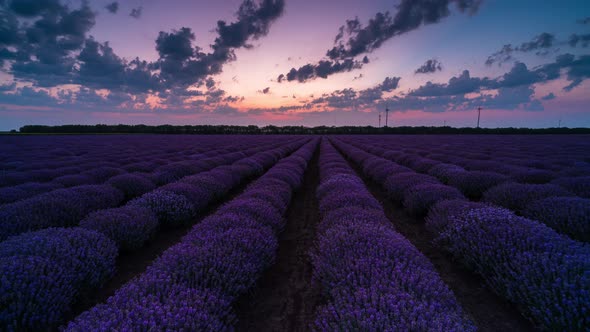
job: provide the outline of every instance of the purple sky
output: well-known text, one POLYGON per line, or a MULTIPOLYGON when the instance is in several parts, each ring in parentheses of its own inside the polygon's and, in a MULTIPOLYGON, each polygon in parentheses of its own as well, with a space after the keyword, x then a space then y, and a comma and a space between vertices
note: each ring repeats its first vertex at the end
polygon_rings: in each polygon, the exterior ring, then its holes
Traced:
POLYGON ((440 0, 427 2, 407 0, 322 0, 229 0, 225 1, 179 0, 80 1, 76 0, 0 0, 0 122, 0 130, 14 129, 26 124, 93 124, 97 123, 154 124, 359 125, 378 125, 378 113, 390 107, 390 125, 430 125, 475 126, 477 107, 482 106, 482 127, 549 127, 553 126, 590 127, 590 47, 590 5, 587 0, 555 2, 495 0, 440 0))

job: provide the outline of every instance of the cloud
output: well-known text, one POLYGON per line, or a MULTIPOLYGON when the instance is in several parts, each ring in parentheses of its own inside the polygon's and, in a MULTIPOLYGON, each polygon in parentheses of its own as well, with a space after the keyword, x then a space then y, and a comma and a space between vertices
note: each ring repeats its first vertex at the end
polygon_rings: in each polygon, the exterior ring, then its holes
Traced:
POLYGON ((350 88, 335 91, 329 94, 324 94, 320 97, 312 100, 311 103, 316 105, 321 104, 332 108, 341 109, 341 108, 348 109, 356 107, 364 107, 372 105, 377 101, 381 100, 385 92, 390 92, 398 88, 401 77, 386 77, 383 82, 370 88, 358 91, 354 89, 350 88))
POLYGON ((390 92, 398 88, 401 77, 386 77, 382 83, 377 86, 378 89, 385 92, 390 92))
POLYGON ((14 0, 6 4, 6 2, 0 2, 0 5, 8 7, 11 11, 20 16, 25 17, 35 17, 40 15, 51 14, 55 14, 67 10, 64 6, 60 4, 59 0, 14 0))
POLYGON ((321 60, 317 65, 308 64, 297 69, 292 68, 286 75, 282 74, 278 76, 277 81, 280 83, 284 81, 292 81, 305 82, 318 77, 325 78, 333 74, 343 72, 348 72, 352 70, 361 68, 364 63, 368 63, 369 59, 365 57, 362 62, 350 59, 342 61, 321 60))
POLYGON ((556 44, 556 38, 552 33, 543 32, 532 39, 531 41, 522 43, 518 46, 514 46, 511 44, 504 45, 501 50, 489 56, 486 61, 486 65, 490 66, 495 63, 501 64, 513 60, 513 53, 520 52, 525 53, 535 51, 537 55, 547 55, 547 50, 553 48, 556 44))
POLYGON ((80 8, 72 10, 56 1, 47 0, 39 1, 31 1, 20 0, 10 2, 8 6, 4 4, 0 15, 0 19, 3 23, 0 32, 0 55, 3 61, 10 61, 9 71, 15 78, 33 82, 36 86, 54 86, 60 84, 70 83, 75 69, 75 55, 83 46, 89 31, 95 24, 95 14, 90 8, 87 3, 83 2, 80 8))
POLYGON ((119 7, 119 3, 117 1, 113 1, 115 2, 110 3, 107 5, 105 7, 109 13, 114 14, 116 14, 118 11, 119 7))
POLYGON ((539 98, 535 98, 535 84, 543 83, 560 78, 564 74, 569 83, 563 90, 568 91, 578 86, 585 80, 590 78, 590 55, 575 56, 570 54, 564 54, 556 57, 555 61, 530 69, 523 63, 518 62, 506 73, 496 78, 480 77, 472 77, 468 70, 464 70, 460 75, 450 78, 447 83, 437 83, 429 82, 405 94, 384 97, 383 91, 398 87, 399 78, 386 78, 384 82, 368 89, 358 91, 354 89, 337 90, 333 92, 312 100, 309 104, 319 108, 326 108, 350 110, 358 108, 368 109, 389 107, 393 111, 421 110, 427 112, 435 112, 473 110, 480 106, 489 109, 537 111, 543 110, 542 101, 554 99, 556 95, 552 93, 539 98))
POLYGON ((442 69, 442 63, 439 61, 435 59, 428 59, 422 66, 415 70, 415 74, 422 74, 433 73, 437 71, 441 71, 442 69))
POLYGON ((418 1, 411 0, 402 0, 398 6, 396 15, 392 17, 389 12, 378 12, 374 17, 370 19, 367 25, 363 26, 357 18, 351 20, 347 20, 346 25, 340 28, 340 31, 335 40, 336 45, 326 53, 332 60, 352 58, 362 54, 369 53, 380 47, 386 41, 395 36, 403 34, 416 29, 423 25, 437 23, 451 14, 449 7, 451 3, 455 3, 461 12, 468 12, 472 14, 478 10, 481 1, 473 0, 458 0, 460 1, 446 0, 418 1))
POLYGON ((12 82, 14 83, 0 84, 0 92, 12 91, 16 89, 16 82, 12 82))
POLYGON ((266 94, 270 93, 270 87, 267 87, 261 90, 258 90, 257 92, 262 94, 266 94))
POLYGON ((464 70, 461 75, 449 79, 448 83, 443 84, 428 82, 425 85, 421 86, 414 90, 410 91, 409 95, 422 97, 433 96, 444 96, 465 94, 479 91, 483 88, 491 88, 495 86, 495 81, 485 78, 471 77, 469 70, 464 70))
POLYGON ((238 20, 229 24, 224 21, 218 21, 216 31, 218 35, 213 43, 211 53, 204 53, 200 48, 191 46, 195 38, 190 28, 182 28, 178 30, 174 30, 170 33, 160 32, 156 44, 160 58, 152 67, 161 71, 160 75, 167 87, 180 86, 189 86, 195 84, 200 85, 207 76, 218 74, 222 72, 223 65, 236 59, 234 50, 238 48, 251 48, 250 41, 259 39, 267 34, 272 23, 281 16, 284 10, 284 0, 263 0, 259 3, 249 0, 245 0, 241 5, 236 15, 238 20))
POLYGON ((448 83, 435 83, 429 82, 409 92, 409 95, 421 97, 446 96, 462 95, 470 93, 475 93, 487 89, 494 89, 509 88, 523 86, 529 86, 533 84, 542 83, 556 79, 560 77, 563 69, 566 74, 566 79, 571 83, 563 89, 569 91, 579 85, 584 80, 590 78, 590 55, 585 55, 576 57, 570 54, 564 54, 557 57, 554 62, 539 66, 531 70, 523 62, 516 62, 513 66, 510 71, 499 77, 494 79, 486 77, 471 77, 468 70, 464 70, 461 75, 449 79, 448 83))
POLYGON ((577 47, 579 46, 583 48, 587 47, 590 43, 590 34, 572 34, 569 39, 568 44, 572 47, 577 47))
POLYGON ((16 0, 5 2, 0 0, 0 64, 6 72, 18 80, 31 83, 36 87, 53 87, 65 84, 76 84, 93 89, 106 89, 138 94, 151 93, 170 97, 170 93, 178 93, 180 98, 185 97, 180 91, 203 85, 214 91, 215 83, 211 76, 221 73, 224 64, 236 59, 234 50, 238 48, 250 48, 249 42, 256 40, 267 34, 270 26, 284 11, 284 0, 243 1, 236 14, 237 19, 230 23, 218 20, 216 30, 217 35, 209 53, 194 45, 195 36, 189 27, 158 34, 155 43, 159 58, 152 63, 135 58, 129 61, 118 56, 107 42, 100 42, 89 36, 89 32, 94 25, 96 15, 84 1, 78 9, 71 9, 56 0, 16 0))
POLYGON ((379 12, 364 26, 357 17, 346 21, 345 25, 341 26, 334 40, 335 45, 325 53, 328 59, 321 60, 316 63, 310 63, 298 68, 293 68, 286 74, 280 74, 277 81, 281 82, 285 80, 303 82, 318 78, 325 78, 334 74, 362 68, 369 60, 366 55, 381 47, 384 42, 394 37, 416 29, 423 25, 438 23, 444 18, 450 15, 450 6, 453 2, 461 12, 475 13, 481 4, 481 0, 431 0, 427 1, 402 0, 398 7, 394 17, 388 12, 379 12), (363 55, 365 57, 360 61, 354 59, 363 55))
POLYGON ((577 22, 580 24, 590 24, 590 17, 586 17, 586 18, 578 20, 577 22))
POLYGON ((129 15, 130 16, 133 18, 137 19, 141 18, 143 10, 143 7, 139 6, 141 7, 133 8, 131 11, 129 15))
POLYGON ((218 21, 216 30, 218 35, 212 47, 214 51, 213 56, 219 58, 225 59, 236 58, 231 49, 246 47, 244 48, 249 48, 253 47, 247 43, 251 40, 256 40, 268 34, 270 25, 283 14, 285 5, 285 0, 263 0, 259 3, 249 0, 245 0, 240 6, 237 13, 237 21, 229 24, 222 20, 218 21))

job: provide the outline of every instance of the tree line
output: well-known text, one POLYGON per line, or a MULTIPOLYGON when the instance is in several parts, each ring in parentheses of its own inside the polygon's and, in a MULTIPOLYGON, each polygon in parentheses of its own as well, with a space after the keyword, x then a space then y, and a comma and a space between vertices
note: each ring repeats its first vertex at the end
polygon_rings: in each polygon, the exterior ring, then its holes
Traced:
POLYGON ((347 135, 362 134, 590 134, 590 128, 541 128, 537 129, 531 128, 458 128, 446 126, 442 127, 410 126, 392 127, 350 126, 331 127, 325 126, 309 127, 299 126, 268 126, 260 127, 252 125, 248 126, 214 125, 160 125, 156 126, 142 125, 112 125, 99 124, 95 125, 62 125, 58 126, 28 125, 21 127, 18 132, 12 131, 13 133, 34 134, 207 134, 211 135, 244 134, 259 134, 279 135, 283 134, 294 135, 336 135, 343 134, 347 135))

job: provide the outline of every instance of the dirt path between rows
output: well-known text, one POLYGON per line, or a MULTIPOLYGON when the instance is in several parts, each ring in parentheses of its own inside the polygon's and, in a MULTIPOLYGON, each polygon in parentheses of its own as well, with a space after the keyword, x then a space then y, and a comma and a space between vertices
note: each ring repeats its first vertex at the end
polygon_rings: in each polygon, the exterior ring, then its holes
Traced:
POLYGON ((441 249, 433 244, 434 236, 425 228, 423 219, 417 219, 404 212, 402 207, 392 203, 387 197, 380 185, 363 177, 360 169, 353 164, 349 162, 363 180, 371 193, 381 203, 388 218, 394 225, 397 231, 405 237, 431 261, 442 279, 454 293, 461 306, 471 317, 477 326, 479 331, 489 332, 506 331, 534 331, 532 326, 518 311, 514 305, 493 292, 485 285, 485 281, 478 275, 467 270, 441 249))
POLYGON ((200 214, 191 225, 187 225, 176 229, 163 229, 157 232, 154 238, 149 241, 145 246, 133 252, 125 253, 120 253, 117 259, 115 275, 104 284, 100 289, 96 290, 80 299, 73 308, 72 312, 67 316, 64 322, 69 322, 83 312, 91 308, 97 304, 105 302, 111 296, 122 286, 130 280, 144 272, 150 264, 166 250, 179 242, 183 236, 187 234, 192 228, 196 224, 200 223, 203 219, 212 214, 221 206, 239 196, 248 186, 261 177, 252 177, 243 181, 240 185, 233 189, 220 200, 212 203, 203 211, 200 214))
POLYGON ((320 298, 319 293, 319 288, 311 285, 312 272, 313 268, 308 253, 313 247, 316 226, 320 219, 315 192, 319 182, 318 149, 311 160, 305 173, 302 187, 295 194, 286 215, 287 219, 286 227, 279 239, 279 247, 275 264, 265 273, 254 290, 249 294, 239 300, 235 307, 238 318, 237 331, 308 331, 320 298))

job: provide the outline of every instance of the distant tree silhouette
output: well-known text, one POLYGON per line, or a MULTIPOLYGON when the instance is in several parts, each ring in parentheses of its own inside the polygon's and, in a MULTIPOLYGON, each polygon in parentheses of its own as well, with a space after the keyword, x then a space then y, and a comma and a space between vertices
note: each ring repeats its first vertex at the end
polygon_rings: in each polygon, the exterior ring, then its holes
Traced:
POLYGON ((20 128, 19 133, 28 134, 156 134, 182 134, 229 135, 233 134, 300 135, 318 135, 391 134, 511 134, 590 134, 590 128, 545 128, 541 129, 523 128, 496 128, 492 129, 482 128, 455 128, 446 126, 440 127, 427 127, 423 126, 413 127, 408 126, 396 127, 348 126, 334 127, 321 126, 315 127, 293 126, 286 126, 280 127, 271 125, 263 127, 253 126, 203 125, 183 125, 179 126, 169 125, 150 126, 146 125, 112 125, 99 124, 95 125, 65 125, 59 126, 27 125, 20 128))

